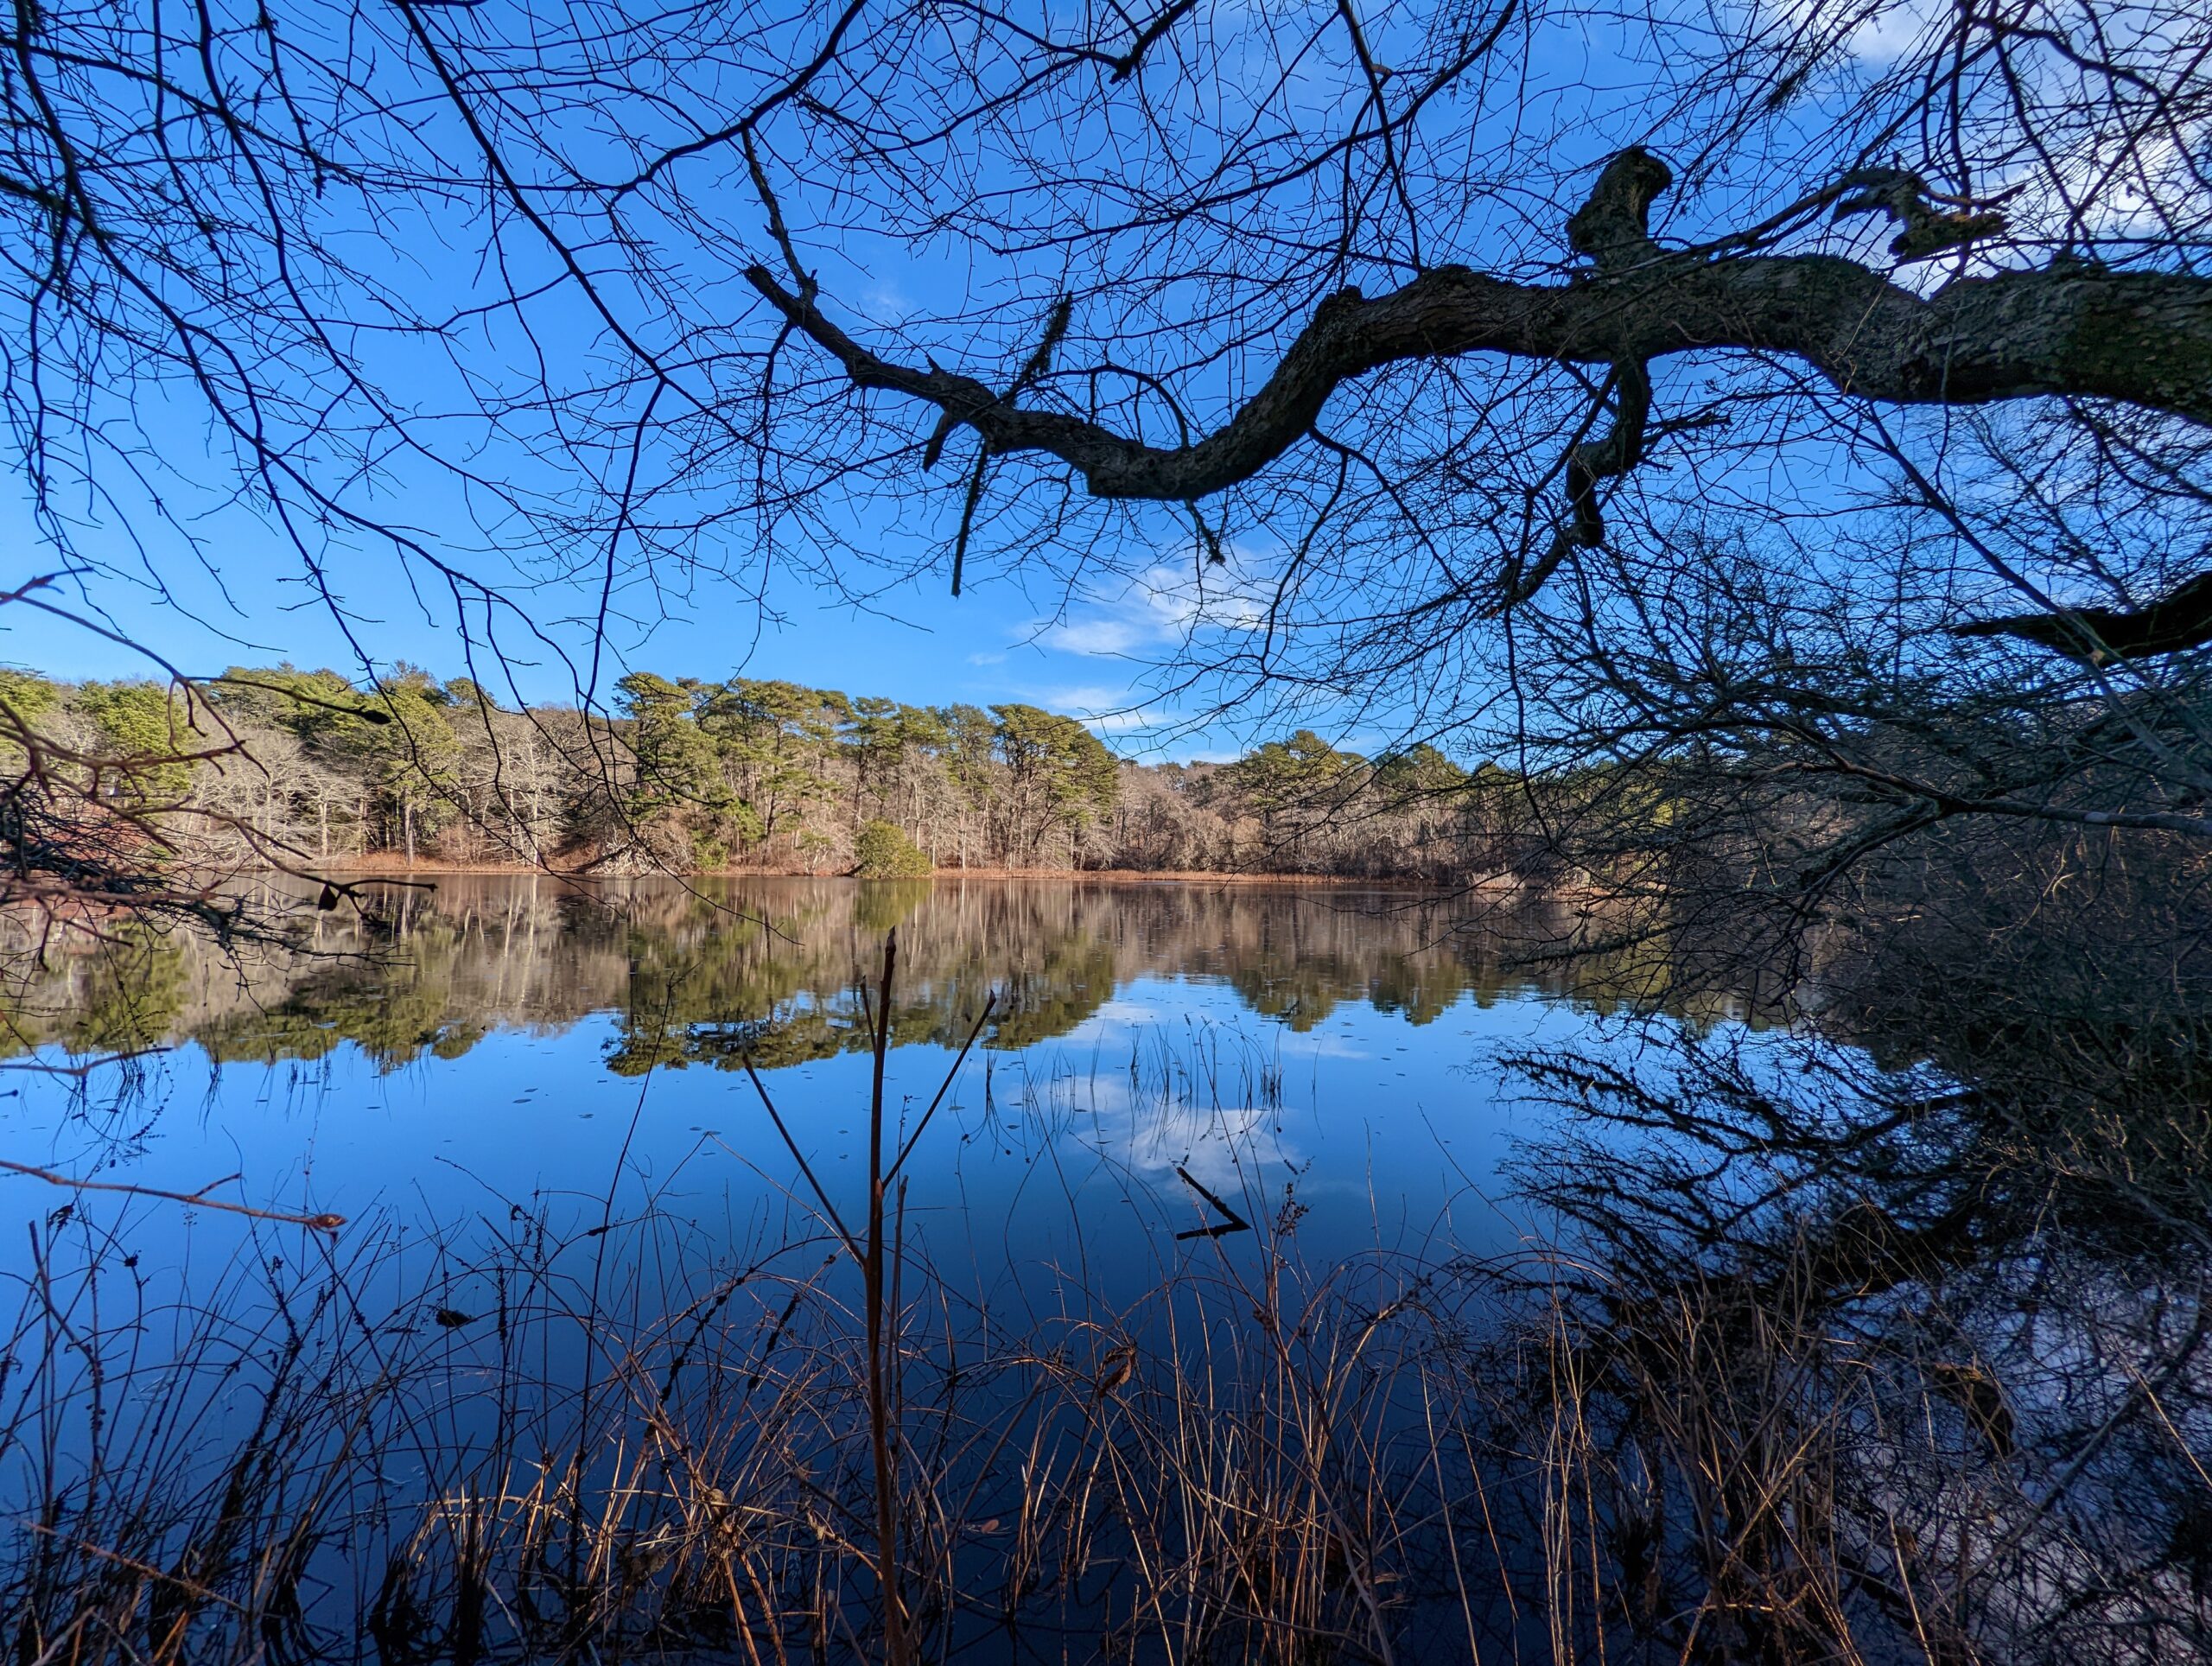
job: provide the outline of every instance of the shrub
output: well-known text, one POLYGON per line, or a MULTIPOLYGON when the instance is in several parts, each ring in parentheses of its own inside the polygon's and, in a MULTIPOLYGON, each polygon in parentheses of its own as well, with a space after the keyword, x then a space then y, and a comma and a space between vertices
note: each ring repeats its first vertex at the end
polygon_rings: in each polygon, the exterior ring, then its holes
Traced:
POLYGON ((855 844, 856 877, 876 879, 925 877, 933 870, 931 860, 899 827, 881 820, 873 820, 861 826, 855 844))

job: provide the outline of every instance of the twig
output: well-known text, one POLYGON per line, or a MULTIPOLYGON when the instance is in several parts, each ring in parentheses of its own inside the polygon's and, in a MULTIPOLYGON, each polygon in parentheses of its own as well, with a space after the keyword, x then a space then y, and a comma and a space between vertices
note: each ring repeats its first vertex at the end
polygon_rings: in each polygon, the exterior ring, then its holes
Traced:
POLYGON ((31 1062, 0 1063, 0 1071, 24 1071, 85 1079, 94 1071, 109 1065, 122 1064, 143 1058, 163 1055, 174 1049, 165 1046, 151 1046, 116 1052, 75 1065, 66 1065, 31 1062))
POLYGON ((1175 1235, 1177 1241, 1202 1237, 1214 1238, 1251 1229, 1249 1222, 1217 1194, 1191 1175, 1185 1167, 1179 1163, 1174 1170, 1179 1178, 1227 1218, 1223 1223, 1179 1232, 1175 1235))
POLYGON ((59 1531, 41 1523, 26 1520, 17 1523, 26 1530, 44 1535, 94 1557, 109 1561, 150 1580, 174 1586, 198 1599, 219 1603, 242 1614, 248 1612, 235 1600, 206 1587, 123 1554, 59 1531))
POLYGON ((55 1186, 79 1190, 98 1190, 162 1199, 290 1224, 334 1235, 343 1225, 346 1218, 332 1212, 307 1215, 262 1209, 209 1198, 206 1192, 239 1177, 232 1175, 212 1183, 197 1193, 186 1193, 135 1184, 75 1179, 22 1163, 0 1158, 0 1168, 36 1179, 55 1186))

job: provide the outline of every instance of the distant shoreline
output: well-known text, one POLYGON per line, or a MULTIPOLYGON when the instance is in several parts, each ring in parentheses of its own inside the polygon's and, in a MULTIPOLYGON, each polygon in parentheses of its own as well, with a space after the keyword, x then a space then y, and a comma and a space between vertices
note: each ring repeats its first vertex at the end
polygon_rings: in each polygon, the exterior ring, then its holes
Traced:
MULTIPOLYGON (((912 879, 873 881, 879 883, 960 882, 967 880, 1097 882, 1123 884, 1147 882, 1423 891, 1516 891, 1526 888, 1518 881, 1500 876, 1453 882, 1421 880, 1409 876, 1363 876, 1216 870, 1038 869, 969 867, 940 868, 912 879)), ((720 868, 679 874, 612 875, 580 868, 556 868, 515 863, 419 859, 410 865, 404 858, 357 857, 310 864, 317 873, 344 879, 433 878, 442 876, 538 877, 589 882, 605 882, 637 878, 710 879, 850 879, 853 875, 784 868, 720 868)))

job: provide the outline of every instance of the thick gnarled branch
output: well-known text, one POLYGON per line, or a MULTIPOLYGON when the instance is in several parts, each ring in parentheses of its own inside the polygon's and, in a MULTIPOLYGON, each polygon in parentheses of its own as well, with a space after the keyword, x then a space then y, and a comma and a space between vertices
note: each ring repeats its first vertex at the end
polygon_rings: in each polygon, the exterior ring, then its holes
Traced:
POLYGON ((855 384, 928 401, 953 423, 975 429, 992 454, 1043 451, 1074 467, 1097 497, 1185 502, 1226 490, 1261 472, 1307 433, 1339 385, 1394 363, 1485 353, 1594 366, 1643 366, 1680 353, 1736 350, 1795 357, 1841 391, 1881 403, 1974 405, 2050 394, 2105 398, 2212 425, 2212 280, 2179 273, 2115 272, 2078 263, 1956 280, 1929 296, 1913 293, 1872 269, 1835 256, 1663 251, 1648 235, 1643 216, 1670 177, 1655 157, 1634 149, 1615 158, 1571 225, 1574 245, 1597 260, 1597 270, 1561 284, 1513 283, 1457 265, 1432 269, 1392 293, 1371 299, 1350 288, 1324 301, 1264 384, 1217 430, 1173 448, 1146 445, 1082 416, 1020 407, 973 377, 879 356, 827 317, 813 296, 790 289, 764 265, 750 267, 747 277, 792 327, 836 358, 855 384))
POLYGON ((1950 634, 1961 637, 2005 636, 2031 642, 2088 664, 2101 664, 2118 659, 2153 658, 2212 643, 2212 575, 2202 575, 2183 584, 2162 598, 2136 609, 2092 607, 1993 618, 1953 626, 1950 634))

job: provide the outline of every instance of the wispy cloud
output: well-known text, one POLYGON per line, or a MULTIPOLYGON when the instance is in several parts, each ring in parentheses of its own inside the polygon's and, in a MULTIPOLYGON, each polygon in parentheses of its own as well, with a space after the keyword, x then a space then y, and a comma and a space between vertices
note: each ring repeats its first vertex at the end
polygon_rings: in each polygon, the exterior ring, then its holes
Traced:
POLYGON ((1159 563, 1130 578, 1118 593, 1090 600, 1066 617, 1047 623, 1039 620, 1035 639, 1041 647, 1088 657, 1152 658, 1211 633, 1250 631, 1265 622, 1264 602, 1249 582, 1236 575, 1252 568, 1250 562, 1235 561, 1196 570, 1179 563, 1159 563))
MULTIPOLYGON (((1854 24, 1839 43, 1846 54, 1872 66, 1885 66, 1896 61, 1929 38, 1937 24, 1948 22, 1954 10, 1945 0, 1898 0, 1895 3, 1878 6, 1854 24)), ((1827 33, 1832 27, 1818 0, 1783 0, 1774 9, 1802 31, 1827 33)))
POLYGON ((1126 657, 1141 647, 1156 645, 1160 639, 1139 620, 1103 616, 1077 619, 1049 628, 1040 639, 1043 645, 1057 651, 1091 657, 1126 657))
POLYGON ((1159 726, 1163 715, 1149 709, 1142 696, 1131 689, 1095 685, 1065 686, 1040 690, 1036 698, 1049 709, 1073 715, 1100 734, 1127 734, 1142 732, 1159 726))

